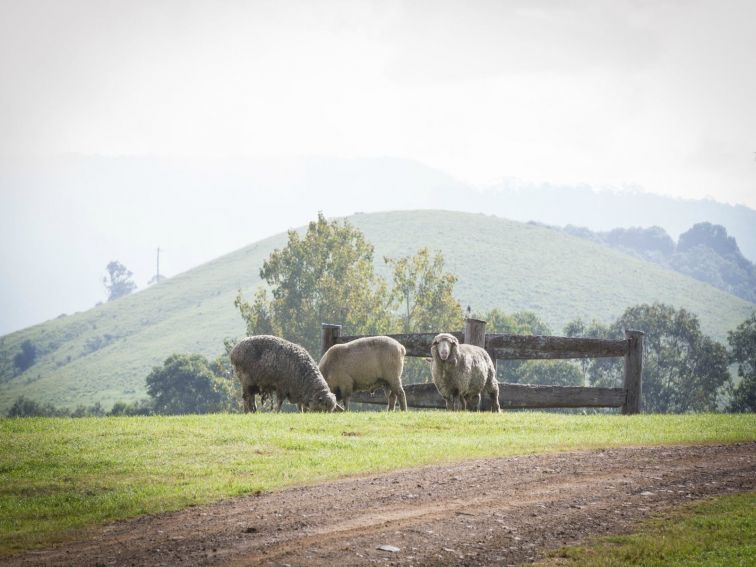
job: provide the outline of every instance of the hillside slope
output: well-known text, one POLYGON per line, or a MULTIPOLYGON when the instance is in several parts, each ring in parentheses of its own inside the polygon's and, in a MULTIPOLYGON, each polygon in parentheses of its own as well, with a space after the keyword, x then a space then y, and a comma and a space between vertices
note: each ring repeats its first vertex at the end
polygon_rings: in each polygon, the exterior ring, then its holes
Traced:
MULTIPOLYGON (((518 223, 491 216, 445 211, 403 211, 355 215, 349 218, 375 246, 376 264, 380 273, 389 276, 382 257, 413 254, 421 245, 443 250, 449 269, 460 276, 455 293, 462 303, 478 314, 497 306, 507 311, 534 310, 558 333, 570 319, 610 321, 631 304, 660 301, 691 310, 700 316, 704 332, 721 339, 755 309, 754 305, 695 280, 600 245, 534 225, 518 223)), ((133 400, 144 396, 144 377, 173 352, 196 352, 211 356, 221 352, 223 338, 241 336, 245 327, 232 302, 240 287, 248 297, 259 283, 259 267, 272 250, 286 245, 286 234, 280 234, 231 253, 140 292, 82 313, 59 318, 0 338, 0 410, 3 414, 19 395, 64 406, 100 402, 107 408, 116 400, 133 400), (39 349, 36 363, 25 372, 14 376, 13 357, 24 340, 29 340, 39 349)))

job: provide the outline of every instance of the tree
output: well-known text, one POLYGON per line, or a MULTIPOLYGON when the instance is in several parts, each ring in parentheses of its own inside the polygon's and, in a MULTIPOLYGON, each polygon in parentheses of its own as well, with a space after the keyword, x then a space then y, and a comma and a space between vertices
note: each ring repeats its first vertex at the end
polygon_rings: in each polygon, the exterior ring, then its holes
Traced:
POLYGON ((152 415, 154 412, 153 402, 149 399, 142 399, 132 403, 120 401, 115 402, 111 410, 106 414, 109 416, 141 416, 152 415))
POLYGON ((37 352, 36 346, 28 339, 22 342, 21 347, 21 351, 14 356, 14 364, 19 372, 23 372, 32 366, 36 360, 37 352))
MULTIPOLYGON (((628 308, 618 320, 608 328, 596 326, 593 333, 598 338, 624 338, 624 329, 637 329, 645 332, 643 370, 642 403, 644 411, 662 413, 717 410, 718 396, 731 384, 727 366, 728 361, 726 348, 701 332, 698 318, 688 311, 657 303, 652 305, 644 304, 628 308)), ((621 386, 622 379, 621 366, 601 360, 591 361, 589 371, 592 386, 615 387, 621 386)))
POLYGON ((432 255, 428 248, 422 248, 414 255, 394 259, 386 257, 385 261, 393 270, 393 280, 392 297, 395 309, 400 313, 401 326, 405 333, 437 332, 461 329, 464 319, 462 307, 453 295, 454 287, 458 279, 453 273, 444 271, 444 258, 441 252, 437 251, 432 255))
MULTIPOLYGON (((583 381, 582 385, 587 387, 614 384, 617 377, 621 375, 623 367, 622 360, 615 358, 581 358, 578 363, 583 373, 583 381)), ((563 334, 568 337, 601 338, 607 338, 613 335, 608 326, 594 320, 588 324, 579 319, 566 324, 563 334)))
POLYGON ((238 405, 238 398, 231 380, 224 376, 218 376, 213 370, 210 363, 203 356, 196 354, 173 354, 165 360, 162 367, 154 367, 146 379, 148 395, 152 398, 155 413, 170 415, 174 414, 207 413, 229 411, 238 405))
POLYGON ((57 408, 50 403, 42 404, 33 400, 20 396, 14 403, 7 413, 7 417, 61 417, 69 415, 66 410, 57 408))
POLYGON ((112 301, 131 293, 137 288, 136 284, 131 280, 133 273, 127 269, 124 265, 117 261, 111 261, 106 268, 108 275, 103 278, 103 283, 108 293, 108 301, 112 301))
MULTIPOLYGON (((427 248, 421 248, 415 255, 396 258, 384 257, 384 261, 392 268, 391 308, 396 317, 394 324, 399 331, 406 333, 423 333, 461 330, 464 318, 462 307, 452 294, 458 278, 444 268, 445 261, 441 251, 432 252, 427 248)), ((431 378, 429 365, 422 358, 406 357, 402 381, 407 384, 428 382, 431 378)))
POLYGON ((246 323, 248 334, 274 334, 302 345, 318 360, 320 352, 320 328, 322 322, 339 322, 352 334, 383 334, 391 325, 391 316, 388 308, 389 298, 385 281, 374 274, 373 246, 366 241, 362 233, 347 222, 329 221, 319 212, 317 221, 311 222, 303 238, 294 229, 288 232, 288 242, 285 248, 274 251, 264 263, 259 275, 270 286, 271 298, 266 290, 258 291, 252 304, 245 300, 240 291, 235 303, 246 323))
POLYGON ((509 314, 495 307, 483 315, 483 318, 486 322, 486 333, 493 333, 526 335, 550 335, 551 331, 548 325, 537 316, 534 312, 528 311, 522 311, 509 314))
POLYGON ((628 309, 612 327, 615 336, 622 337, 625 329, 638 329, 644 331, 643 407, 648 412, 712 411, 716 409, 719 390, 731 382, 727 367, 727 355, 725 347, 702 334, 698 318, 684 309, 675 310, 672 306, 661 304, 635 306, 628 309))
POLYGON ((730 348, 730 361, 738 365, 738 374, 741 379, 740 383, 734 390, 732 399, 728 409, 734 412, 756 412, 756 313, 752 313, 750 317, 738 326, 735 330, 728 333, 728 341, 730 348))

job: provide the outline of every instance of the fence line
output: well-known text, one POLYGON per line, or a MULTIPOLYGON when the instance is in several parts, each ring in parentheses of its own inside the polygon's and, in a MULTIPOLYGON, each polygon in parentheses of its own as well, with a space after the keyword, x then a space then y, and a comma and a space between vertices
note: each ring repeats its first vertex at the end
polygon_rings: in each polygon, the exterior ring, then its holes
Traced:
MULTIPOLYGON (((617 388, 574 387, 500 383, 500 404, 502 408, 564 408, 587 407, 620 407, 623 414, 637 414, 641 411, 643 333, 635 330, 625 330, 625 339, 615 340, 550 336, 533 336, 485 333, 485 321, 466 318, 464 331, 450 333, 463 343, 476 345, 486 349, 495 364, 497 360, 558 359, 620 357, 624 358, 624 387, 617 388)), ((408 406, 423 408, 445 408, 445 403, 433 384, 405 385, 408 406)), ((432 340, 439 333, 388 334, 406 347, 406 356, 429 357, 432 340)), ((323 323, 322 328, 322 354, 335 344, 342 344, 370 335, 341 336, 341 325, 323 323)), ((353 402, 384 404, 386 400, 385 394, 380 390, 376 392, 355 392, 352 397, 353 402)))

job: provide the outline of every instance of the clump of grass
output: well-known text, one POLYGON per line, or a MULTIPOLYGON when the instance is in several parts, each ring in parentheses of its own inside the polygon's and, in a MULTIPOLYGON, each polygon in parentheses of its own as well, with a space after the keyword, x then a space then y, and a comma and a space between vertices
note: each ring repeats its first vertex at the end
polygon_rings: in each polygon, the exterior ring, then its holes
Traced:
POLYGON ((282 414, 178 416, 174 417, 48 418, 0 419, 0 555, 65 539, 73 531, 102 522, 186 507, 246 493, 273 490, 347 476, 473 458, 618 446, 749 441, 756 438, 756 415, 600 415, 584 416, 528 412, 495 414, 422 411, 401 413, 282 414))
POLYGON ((673 565, 700 566, 720 565, 724 566, 753 565, 756 557, 756 492, 716 498, 705 502, 686 506, 645 523, 638 533, 628 535, 605 537, 583 546, 567 547, 553 553, 551 557, 542 562, 543 565, 573 565, 601 567, 635 565, 652 567, 673 565))

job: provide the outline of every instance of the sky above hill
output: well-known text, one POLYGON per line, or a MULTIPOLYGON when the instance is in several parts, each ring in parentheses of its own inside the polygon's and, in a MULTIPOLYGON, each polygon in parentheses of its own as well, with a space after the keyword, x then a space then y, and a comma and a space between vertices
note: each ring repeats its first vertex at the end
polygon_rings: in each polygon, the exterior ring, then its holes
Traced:
POLYGON ((156 247, 164 248, 163 271, 170 276, 218 255, 312 219, 320 208, 329 216, 401 208, 474 209, 459 188, 474 192, 513 183, 523 188, 543 184, 636 190, 687 199, 711 198, 756 209, 756 75, 754 71, 756 3, 747 1, 480 1, 228 1, 0 0, 0 334, 67 312, 84 309, 105 298, 101 280, 107 261, 119 259, 135 272, 140 289, 153 274, 156 247))
POLYGON ((640 187, 647 191, 691 198, 709 197, 756 208, 756 75, 754 71, 756 5, 753 1, 635 0, 556 2, 548 0, 396 1, 201 1, 1 0, 0 5, 0 155, 77 153, 107 155, 235 156, 322 155, 340 157, 394 156, 416 160, 447 172, 467 183, 486 183, 506 176, 542 181, 640 187))

